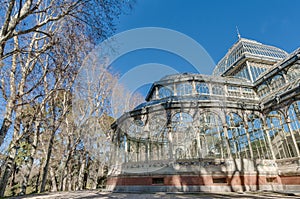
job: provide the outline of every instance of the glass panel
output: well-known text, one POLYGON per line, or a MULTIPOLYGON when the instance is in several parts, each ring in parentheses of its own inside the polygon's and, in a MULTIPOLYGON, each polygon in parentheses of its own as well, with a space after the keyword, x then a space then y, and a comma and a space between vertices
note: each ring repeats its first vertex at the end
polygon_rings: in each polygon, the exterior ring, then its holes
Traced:
POLYGON ((227 88, 228 92, 228 96, 233 97, 241 97, 240 88, 235 86, 230 86, 230 84, 227 88))
POLYGON ((228 157, 227 151, 225 150, 226 148, 226 142, 223 131, 222 124, 221 120, 217 114, 211 112, 207 112, 200 115, 199 121, 200 123, 199 129, 200 141, 200 157, 205 158, 210 157, 221 158, 228 157))
POLYGON ((267 142, 267 139, 264 134, 261 119, 256 115, 252 114, 248 116, 248 132, 250 137, 252 150, 253 150, 253 154, 254 158, 269 159, 271 159, 272 158, 271 153, 271 151, 267 142))
POLYGON ((159 114, 152 116, 149 122, 149 128, 151 137, 151 140, 166 141, 167 139, 167 131, 166 122, 167 124, 166 114, 165 116, 162 112, 161 114, 159 114))
POLYGON ((268 94, 270 91, 267 85, 263 84, 264 85, 260 85, 257 90, 257 92, 259 96, 259 97, 263 97, 267 95, 265 94, 268 94))
POLYGON ((228 134, 230 146, 231 151, 234 158, 250 158, 250 154, 249 143, 246 134, 243 121, 242 119, 238 114, 234 113, 230 113, 230 114, 226 116, 226 121, 228 125, 228 134))
POLYGON ((144 138, 149 136, 145 134, 144 134, 143 130, 144 126, 144 124, 142 120, 134 120, 130 125, 128 131, 128 135, 131 137, 135 137, 144 138))
POLYGON ((192 94, 192 85, 189 83, 180 83, 182 84, 178 84, 176 88, 177 95, 180 96, 188 95, 192 94))
POLYGON ((173 150, 176 152, 175 157, 178 159, 187 158, 191 158, 192 153, 191 152, 194 147, 195 133, 192 123, 193 123, 193 119, 191 115, 187 113, 181 112, 175 114, 172 118, 171 122, 172 126, 172 130, 173 150))
MULTIPOLYGON (((291 124, 291 130, 295 138, 297 145, 298 146, 295 146, 291 147, 295 150, 295 149, 293 148, 298 147, 299 151, 300 149, 300 101, 296 101, 291 104, 288 110, 288 117, 290 118, 291 124)), ((293 153, 296 154, 297 154, 296 151, 293 153)), ((291 143, 292 145, 292 142, 291 143)))
POLYGON ((164 98, 169 97, 173 95, 173 93, 171 89, 167 87, 160 87, 158 92, 159 98, 164 98))
POLYGON ((272 90, 275 90, 281 87, 285 84, 284 78, 280 75, 276 75, 276 76, 272 78, 270 85, 272 90))
POLYGON ((209 94, 209 89, 207 84, 205 83, 197 83, 196 85, 196 89, 197 93, 204 94, 209 94))
POLYGON ((296 64, 297 65, 293 65, 292 68, 291 66, 287 72, 287 77, 289 81, 292 81, 298 79, 300 75, 300 65, 296 64))
POLYGON ((224 86, 223 88, 220 86, 216 86, 216 85, 212 87, 212 93, 216 95, 224 95, 224 86))
POLYGON ((293 150, 292 152, 291 147, 289 144, 290 137, 287 132, 288 132, 287 124, 285 122, 284 116, 278 111, 273 111, 268 114, 267 118, 268 132, 271 139, 271 144, 272 144, 275 156, 279 159, 284 158, 288 158, 293 156, 293 150))

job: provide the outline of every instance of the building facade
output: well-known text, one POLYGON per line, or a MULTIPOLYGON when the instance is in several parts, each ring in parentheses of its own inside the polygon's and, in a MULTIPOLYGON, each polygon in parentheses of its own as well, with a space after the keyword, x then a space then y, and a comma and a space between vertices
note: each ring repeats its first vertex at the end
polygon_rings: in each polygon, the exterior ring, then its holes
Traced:
POLYGON ((216 66, 212 76, 186 73, 166 76, 153 84, 146 98, 146 102, 138 106, 133 110, 122 115, 112 126, 113 130, 112 141, 114 145, 112 159, 112 164, 107 183, 107 188, 114 191, 229 191, 268 190, 300 190, 300 58, 300 48, 290 54, 278 48, 260 43, 256 41, 243 38, 239 39, 229 50, 216 66))

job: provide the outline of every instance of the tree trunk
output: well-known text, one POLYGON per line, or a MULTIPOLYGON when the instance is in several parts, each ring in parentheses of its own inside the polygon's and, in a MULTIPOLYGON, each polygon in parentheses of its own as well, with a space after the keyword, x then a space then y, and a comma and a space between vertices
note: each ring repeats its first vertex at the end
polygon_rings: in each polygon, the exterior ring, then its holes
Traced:
POLYGON ((35 186, 35 193, 38 193, 39 191, 40 178, 42 171, 43 165, 42 167, 43 163, 41 160, 40 165, 39 172, 37 178, 35 186))
POLYGON ((97 189, 98 185, 98 178, 103 176, 104 171, 103 167, 104 168, 103 164, 102 164, 97 161, 96 162, 95 160, 94 165, 95 174, 89 174, 93 176, 91 176, 92 180, 93 178, 92 189, 97 189))
POLYGON ((65 187, 66 188, 64 184, 67 181, 65 180, 68 175, 71 175, 68 168, 68 165, 74 152, 75 151, 80 139, 77 139, 72 147, 71 146, 71 142, 72 136, 68 136, 68 141, 67 150, 69 151, 67 157, 63 162, 62 173, 61 171, 60 182, 61 184, 60 189, 61 191, 65 191, 65 187))
POLYGON ((49 164, 52 152, 52 148, 54 141, 54 139, 55 131, 53 131, 52 130, 51 135, 48 147, 47 154, 44 167, 43 166, 42 181, 40 190, 40 194, 41 193, 45 191, 47 176, 49 167, 49 164))
POLYGON ((81 160, 81 164, 78 177, 78 186, 77 190, 83 190, 84 186, 83 188, 84 182, 84 177, 86 162, 87 157, 86 159, 86 157, 87 153, 85 152, 83 152, 81 160))
MULTIPOLYGON (((68 167, 68 172, 69 174, 67 178, 68 189, 69 191, 71 190, 73 191, 78 190, 78 177, 77 172, 78 172, 80 171, 73 169, 75 170, 71 169, 74 168, 72 163, 68 167)), ((75 162, 74 160, 74 164, 77 164, 75 162)))
POLYGON ((11 120, 12 109, 10 110, 6 110, 6 113, 3 120, 0 131, 0 147, 3 143, 8 130, 10 127, 12 123, 11 120))
MULTIPOLYGON (((17 183, 16 184, 16 180, 17 170, 16 172, 17 168, 16 170, 17 166, 15 162, 13 165, 12 174, 11 181, 9 185, 10 187, 14 187, 17 183)), ((16 194, 16 190, 15 189, 11 189, 12 195, 15 196, 16 194)))
POLYGON ((67 171, 64 171, 65 175, 65 177, 64 177, 62 182, 61 180, 61 191, 67 191, 66 188, 67 183, 68 181, 70 185, 71 183, 71 181, 69 175, 70 175, 68 171, 68 169, 67 167, 66 169, 67 171))
POLYGON ((53 97, 51 100, 51 113, 52 117, 51 129, 51 133, 48 147, 47 154, 44 167, 43 169, 42 182, 40 192, 44 192, 45 190, 47 177, 49 166, 50 159, 51 157, 54 140, 56 130, 55 126, 55 122, 56 120, 54 103, 55 99, 53 97))
MULTIPOLYGON (((31 146, 30 156, 28 161, 26 165, 27 169, 26 173, 25 173, 23 181, 21 187, 21 194, 26 194, 26 190, 28 185, 30 174, 32 170, 34 159, 35 158, 33 158, 36 153, 37 149, 38 142, 39 138, 40 130, 40 122, 36 122, 35 124, 35 128, 36 130, 33 139, 32 148, 31 146)), ((28 131, 29 128, 25 129, 28 131)), ((27 133, 29 132, 24 132, 27 133)))
MULTIPOLYGON (((74 191, 78 189, 78 180, 77 176, 72 175, 71 174, 69 179, 70 179, 68 186, 69 188, 69 190, 73 190, 74 191)), ((70 171, 69 173, 71 173, 70 171)))
POLYGON ((13 168, 14 162, 16 156, 17 150, 16 151, 16 146, 11 146, 7 160, 6 159, 5 169, 1 178, 0 185, 0 197, 4 197, 5 190, 10 176, 11 176, 13 168))
POLYGON ((68 137, 68 141, 67 148, 68 152, 69 150, 67 158, 63 161, 63 164, 61 172, 60 181, 60 191, 65 191, 65 184, 66 180, 65 179, 68 174, 68 170, 67 166, 70 159, 72 155, 71 144, 71 139, 69 135, 68 137))
MULTIPOLYGON (((12 123, 11 118, 12 120, 12 113, 13 113, 16 96, 16 84, 15 80, 16 78, 17 58, 17 54, 14 54, 12 58, 12 63, 9 77, 9 81, 10 87, 9 85, 10 96, 7 100, 6 108, 4 117, 3 118, 3 122, 0 131, 0 146, 3 144, 5 137, 12 123)), ((14 50, 18 49, 19 47, 18 38, 16 37, 14 37, 14 50)), ((2 91, 5 92, 6 92, 6 90, 2 91)))
POLYGON ((13 167, 15 162, 15 158, 17 154, 17 150, 18 144, 17 145, 18 135, 20 131, 21 120, 20 119, 21 113, 19 110, 16 114, 16 120, 15 118, 13 137, 11 143, 9 147, 9 153, 6 164, 4 172, 1 178, 0 185, 0 197, 3 197, 6 189, 9 178, 11 176, 13 167))
POLYGON ((57 190, 57 182, 56 181, 54 169, 51 167, 50 168, 50 173, 52 185, 52 189, 51 190, 52 192, 56 192, 57 190))
POLYGON ((71 165, 67 168, 68 170, 68 174, 66 180, 64 181, 68 183, 65 183, 65 189, 69 189, 67 190, 70 191, 77 189, 76 188, 75 186, 76 182, 73 182, 72 179, 77 179, 71 175, 73 175, 72 172, 72 165, 71 165), (68 187, 66 187, 66 184, 68 184, 68 187))
MULTIPOLYGON (((98 182, 98 178, 101 177, 101 179, 104 175, 104 169, 105 165, 101 163, 100 166, 99 170, 97 174, 97 186, 99 186, 98 182)), ((102 183, 101 185, 103 185, 102 183)))
MULTIPOLYGON (((99 162, 95 161, 94 166, 94 168, 93 168, 95 171, 95 175, 92 174, 91 178, 92 180, 92 187, 90 188, 95 189, 97 188, 97 181, 100 168, 99 167, 97 171, 98 163, 99 162)), ((88 173, 91 174, 91 171, 88 173)))

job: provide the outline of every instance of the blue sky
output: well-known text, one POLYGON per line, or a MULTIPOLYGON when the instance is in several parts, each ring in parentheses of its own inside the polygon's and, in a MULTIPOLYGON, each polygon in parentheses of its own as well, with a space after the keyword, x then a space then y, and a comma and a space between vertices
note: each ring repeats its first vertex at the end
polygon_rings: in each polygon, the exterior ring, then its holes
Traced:
MULTIPOLYGON (((246 38, 253 39, 263 43, 273 45, 283 49, 290 53, 300 46, 300 26, 299 24, 300 14, 299 10, 300 6, 300 0, 250 0, 241 1, 233 0, 229 1, 215 0, 208 1, 194 0, 137 0, 133 10, 129 14, 121 16, 117 23, 117 32, 121 32, 127 30, 140 27, 160 27, 169 28, 178 31, 187 35, 199 42, 207 51, 216 63, 224 56, 228 49, 237 39, 236 26, 238 26, 241 36, 246 38)), ((148 50, 147 52, 138 52, 130 53, 121 58, 120 63, 126 65, 121 68, 128 68, 139 64, 153 62, 162 62, 170 65, 175 64, 177 68, 183 72, 193 72, 186 62, 166 52, 160 52, 148 50)), ((203 68, 202 73, 209 74, 212 72, 213 68, 203 68)))

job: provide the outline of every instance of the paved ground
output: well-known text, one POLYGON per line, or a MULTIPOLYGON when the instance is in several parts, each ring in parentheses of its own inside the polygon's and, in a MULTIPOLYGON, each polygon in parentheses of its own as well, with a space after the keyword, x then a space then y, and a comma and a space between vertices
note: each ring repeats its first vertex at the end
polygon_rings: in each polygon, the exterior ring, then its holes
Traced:
POLYGON ((278 198, 282 199, 293 198, 300 198, 300 195, 287 194, 267 192, 239 193, 197 193, 193 194, 183 193, 140 193, 139 194, 135 193, 120 193, 100 192, 95 190, 93 191, 85 191, 65 192, 61 192, 42 194, 27 196, 12 197, 11 199, 70 199, 112 199, 124 199, 122 198, 131 199, 160 199, 158 198, 167 199, 183 199, 194 198, 217 199, 229 199, 233 198, 244 199, 248 198, 252 199, 256 198, 267 199, 273 199, 278 198))

